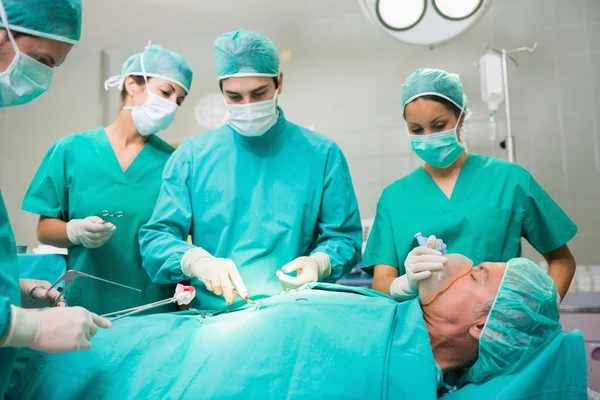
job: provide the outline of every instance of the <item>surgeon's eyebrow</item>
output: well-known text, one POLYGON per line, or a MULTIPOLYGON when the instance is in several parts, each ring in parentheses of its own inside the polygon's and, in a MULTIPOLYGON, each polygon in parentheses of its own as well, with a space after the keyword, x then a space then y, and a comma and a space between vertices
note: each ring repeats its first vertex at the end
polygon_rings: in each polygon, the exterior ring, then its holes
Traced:
POLYGON ((253 94, 258 92, 266 90, 268 87, 268 85, 265 85, 261 86, 252 90, 251 93, 253 93, 253 94))

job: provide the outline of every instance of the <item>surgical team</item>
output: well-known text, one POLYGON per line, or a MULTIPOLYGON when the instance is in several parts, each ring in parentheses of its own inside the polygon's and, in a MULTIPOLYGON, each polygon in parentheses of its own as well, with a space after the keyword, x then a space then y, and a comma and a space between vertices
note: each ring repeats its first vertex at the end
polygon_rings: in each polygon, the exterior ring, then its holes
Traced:
MULTIPOLYGON (((171 297, 178 282, 192 280, 201 309, 219 310, 234 302, 236 297, 258 299, 313 282, 335 282, 360 262, 362 231, 357 201, 345 155, 332 140, 287 120, 277 101, 285 86, 277 51, 270 39, 253 32, 241 30, 220 35, 214 44, 217 81, 227 107, 227 125, 184 141, 176 150, 156 136, 173 122, 192 86, 192 68, 181 54, 153 44, 126 60, 120 75, 108 79, 106 87, 120 90, 121 108, 113 124, 66 136, 49 148, 23 200, 22 209, 38 215, 37 237, 43 243, 68 249, 68 268, 141 289, 139 293, 102 285, 94 280, 75 280, 65 295, 66 306, 31 312, 20 307, 40 298, 52 305, 61 295, 55 291, 45 292, 42 282, 18 278, 15 242, 4 203, 0 195, 0 391, 5 390, 17 347, 28 347, 47 352, 63 352, 88 349, 98 328, 111 328, 111 322, 97 315, 134 307, 171 297), (122 215, 109 221, 99 216, 105 211, 122 215)), ((373 276, 373 288, 403 302, 418 296, 418 282, 443 269, 447 259, 438 249, 442 243, 479 264, 486 262, 506 262, 520 256, 523 237, 547 260, 559 300, 565 296, 575 271, 575 260, 567 245, 578 228, 526 170, 509 162, 468 152, 464 140, 464 123, 469 115, 468 101, 457 74, 435 69, 418 69, 404 81, 397 114, 404 118, 412 150, 425 164, 385 189, 378 203, 375 220, 362 261, 362 269, 373 276), (416 232, 428 233, 431 247, 419 246, 414 238, 416 232)), ((54 68, 62 64, 81 33, 82 0, 0 0, 0 108, 26 104, 45 92, 50 85, 54 68)), ((175 311, 166 306, 159 311, 175 311)))

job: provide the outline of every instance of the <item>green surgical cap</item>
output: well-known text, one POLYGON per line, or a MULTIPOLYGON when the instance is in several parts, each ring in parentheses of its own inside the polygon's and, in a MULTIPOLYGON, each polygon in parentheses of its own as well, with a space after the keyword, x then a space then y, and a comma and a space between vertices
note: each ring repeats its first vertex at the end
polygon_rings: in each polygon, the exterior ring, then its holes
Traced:
POLYGON ((217 38, 214 44, 214 52, 218 79, 220 80, 232 77, 255 76, 264 76, 273 77, 278 76, 280 60, 276 49, 273 43, 267 38, 257 33, 241 30, 226 33, 217 38))
MULTIPOLYGON (((0 4, 5 8, 8 24, 8 28, 12 31, 74 44, 78 42, 81 35, 82 13, 82 7, 81 0, 0 0, 0 4)), ((6 27, 0 19, 0 27, 6 27)))
POLYGON ((517 258, 509 261, 496 297, 479 340, 479 357, 468 373, 467 380, 476 383, 488 380, 499 375, 509 374, 523 367, 561 331, 555 284, 548 274, 532 261, 522 258, 517 258))
POLYGON ((143 52, 132 56, 123 64, 122 70, 120 76, 113 77, 106 81, 105 87, 117 86, 122 87, 125 78, 132 75, 143 76, 144 72, 142 68, 142 56, 146 76, 163 79, 174 83, 180 86, 187 92, 189 92, 192 81, 193 72, 190 66, 184 57, 180 54, 157 45, 148 45, 143 52))
POLYGON ((409 76, 402 85, 402 103, 403 111, 409 103, 418 98, 424 96, 437 96, 446 99, 454 104, 466 114, 468 107, 467 97, 464 92, 458 75, 449 73, 445 71, 436 69, 418 69, 409 76))

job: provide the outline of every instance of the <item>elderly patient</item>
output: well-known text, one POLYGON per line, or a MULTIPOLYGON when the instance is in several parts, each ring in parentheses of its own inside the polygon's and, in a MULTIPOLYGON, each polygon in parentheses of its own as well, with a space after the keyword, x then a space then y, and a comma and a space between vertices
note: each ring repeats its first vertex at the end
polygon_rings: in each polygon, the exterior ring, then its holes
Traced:
POLYGON ((515 259, 506 264, 482 264, 456 280, 423 307, 418 298, 401 303, 374 290, 323 284, 317 284, 266 299, 258 309, 246 306, 237 311, 213 316, 189 312, 124 318, 115 322, 113 329, 98 333, 90 352, 50 355, 25 350, 21 352, 8 398, 21 399, 107 398, 274 399, 369 399, 402 398, 436 399, 442 372, 471 365, 466 378, 472 382, 479 382, 517 369, 550 341, 560 330, 554 283, 538 266, 524 259, 515 259))
POLYGON ((482 382, 500 374, 508 374, 518 369, 558 334, 561 330, 555 285, 550 277, 534 263, 525 259, 514 259, 506 263, 484 263, 471 269, 469 273, 459 278, 446 290, 442 292, 429 304, 422 306, 423 315, 429 334, 432 350, 437 364, 444 373, 475 363, 468 372, 467 380, 471 382, 482 382))

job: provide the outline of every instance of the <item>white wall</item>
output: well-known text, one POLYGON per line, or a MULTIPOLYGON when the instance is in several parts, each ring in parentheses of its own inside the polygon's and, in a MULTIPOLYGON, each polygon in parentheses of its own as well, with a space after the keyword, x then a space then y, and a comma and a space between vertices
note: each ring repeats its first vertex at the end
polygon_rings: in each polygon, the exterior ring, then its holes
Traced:
MULTIPOLYGON (((467 123, 469 151, 503 156, 503 151, 489 144, 486 109, 479 95, 479 71, 473 64, 485 52, 486 46, 511 48, 538 43, 538 52, 517 55, 521 67, 510 66, 510 83, 513 125, 517 146, 517 162, 529 170, 581 228, 571 246, 579 262, 585 264, 600 263, 595 247, 595 235, 600 225, 600 151, 599 147, 600 107, 600 0, 494 0, 490 10, 476 27, 458 39, 435 50, 406 46, 389 38, 359 14, 343 15, 338 18, 317 20, 276 30, 262 29, 263 33, 272 38, 280 51, 292 50, 293 60, 281 65, 285 75, 284 90, 280 102, 290 120, 315 129, 337 141, 348 158, 363 218, 373 217, 378 198, 383 188, 414 169, 421 162, 410 152, 400 108, 401 82, 415 69, 421 67, 443 68, 460 74, 475 116, 467 123)), ((48 96, 26 108, 0 114, 0 119, 8 114, 7 130, 21 132, 20 140, 9 134, 10 158, 2 157, 0 184, 5 194, 19 243, 34 242, 34 220, 19 211, 20 200, 46 148, 63 134, 95 126, 98 89, 92 74, 98 72, 95 56, 79 59, 71 58, 58 73, 64 96, 78 101, 61 100, 56 84, 48 96), (40 110, 41 102, 61 102, 65 108, 54 107, 52 113, 40 110), (7 165, 20 165, 15 171, 5 171, 7 165), (34 148, 14 147, 15 143, 29 144, 34 148), (38 117, 30 117, 34 109, 38 117)), ((201 96, 218 90, 212 53, 212 37, 161 44, 180 52, 188 58, 194 70, 192 91, 173 125, 160 136, 171 142, 203 132, 194 119, 194 106, 201 96)), ((141 50, 145 42, 138 47, 111 52, 109 75, 118 73, 122 63, 131 53, 141 50)), ((119 105, 116 88, 107 109, 112 118, 119 105)), ((499 136, 505 135, 504 114, 499 112, 499 136)), ((534 256, 529 248, 525 255, 534 256)))

